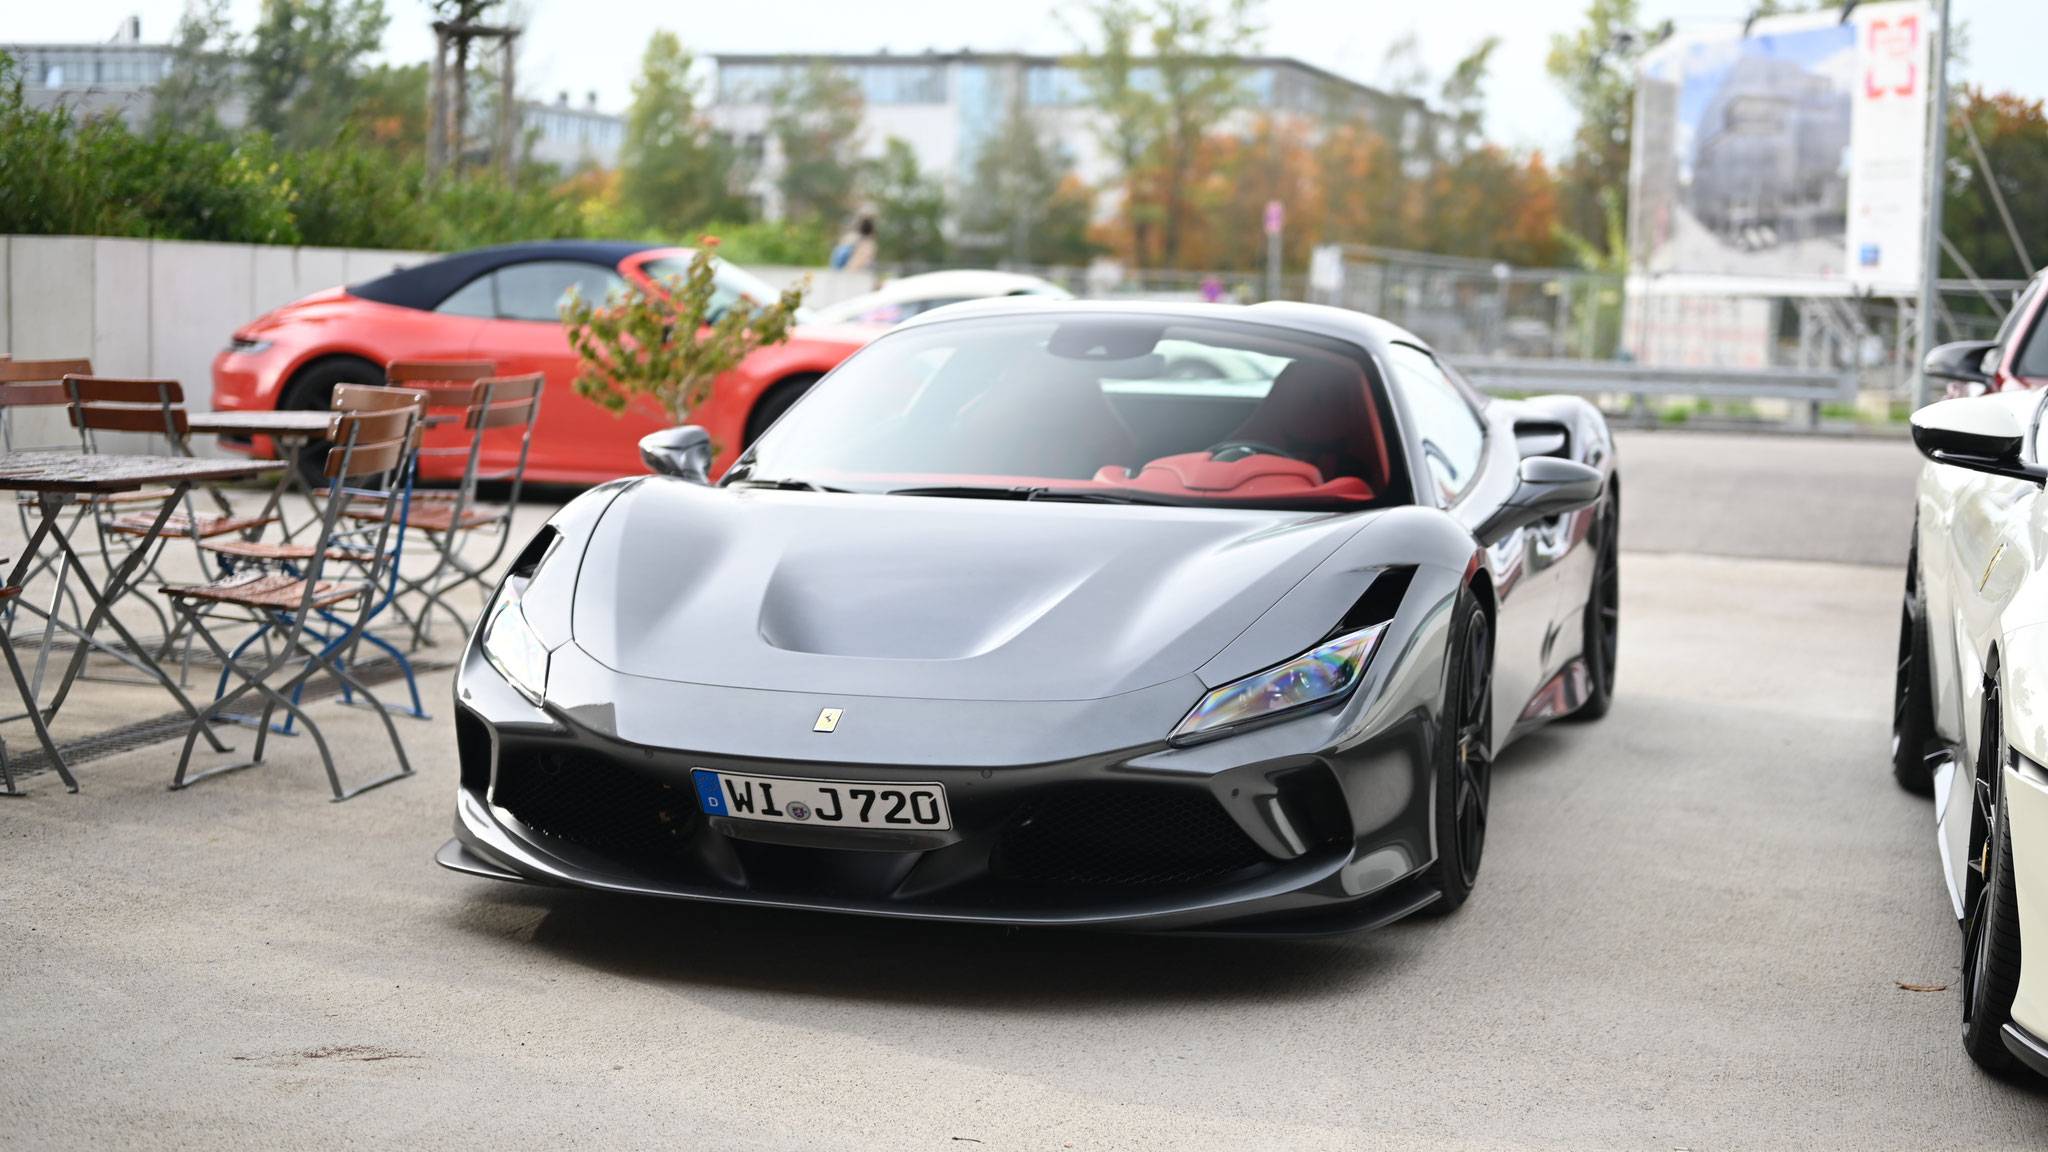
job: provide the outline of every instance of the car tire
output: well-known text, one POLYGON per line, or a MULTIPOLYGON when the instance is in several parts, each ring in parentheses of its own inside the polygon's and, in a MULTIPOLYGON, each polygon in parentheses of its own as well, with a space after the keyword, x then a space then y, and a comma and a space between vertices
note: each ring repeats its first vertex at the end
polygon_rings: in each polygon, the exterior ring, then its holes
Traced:
POLYGON ((743 449, 754 442, 821 377, 815 375, 791 376, 773 385, 764 392, 750 412, 745 427, 743 449))
POLYGON ((1468 590, 1459 597, 1444 696, 1443 720, 1436 754, 1435 823, 1437 858, 1427 873, 1428 881, 1441 895, 1428 911, 1444 915, 1461 906, 1474 889, 1484 848, 1491 783, 1492 638, 1491 619, 1484 604, 1468 590))
MULTIPOLYGON (((332 356, 310 363, 295 374, 281 394, 278 410, 323 411, 330 409, 334 390, 340 384, 384 385, 384 370, 368 360, 354 356, 332 356)), ((323 462, 331 446, 326 440, 310 440, 298 457, 299 472, 310 489, 327 485, 323 462)))
POLYGON ((1927 759, 1927 748, 1934 740, 1931 677, 1924 610, 1918 596, 1917 525, 1914 544, 1909 548, 1895 679, 1892 761, 1893 776, 1901 788, 1916 795, 1932 796, 1934 787, 1927 759))
POLYGON ((1618 537, 1619 521, 1619 490, 1613 486, 1597 512, 1590 533, 1594 547, 1595 569, 1591 582, 1582 625, 1582 650, 1588 674, 1588 694, 1581 706, 1569 715, 1570 720, 1593 721, 1604 717, 1612 707, 1618 655, 1619 592, 1618 537))
POLYGON ((2001 1035, 2019 985, 2021 945, 2008 816, 2003 794, 2003 765, 2007 756, 1996 689, 1987 692, 1983 753, 1975 786, 1982 832, 1974 857, 1982 863, 1982 875, 1974 880, 1975 897, 1965 924, 1962 969, 1962 1036, 1965 1050, 1978 1065, 1990 1072, 2006 1072, 2015 1062, 2001 1035))

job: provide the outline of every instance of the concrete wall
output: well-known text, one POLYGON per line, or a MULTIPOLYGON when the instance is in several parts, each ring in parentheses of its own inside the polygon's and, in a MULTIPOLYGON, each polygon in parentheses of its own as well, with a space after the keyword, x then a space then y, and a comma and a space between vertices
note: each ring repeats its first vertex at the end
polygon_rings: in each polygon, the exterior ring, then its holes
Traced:
MULTIPOLYGON (((90 356, 97 372, 109 376, 171 378, 180 381, 192 409, 211 408, 211 360, 236 329, 268 310, 326 288, 364 280, 431 258, 425 253, 57 236, 0 236, 0 349, 19 359, 90 356)), ((69 435, 61 416, 43 412, 43 420, 18 422, 15 430, 22 443, 55 443, 69 435)))

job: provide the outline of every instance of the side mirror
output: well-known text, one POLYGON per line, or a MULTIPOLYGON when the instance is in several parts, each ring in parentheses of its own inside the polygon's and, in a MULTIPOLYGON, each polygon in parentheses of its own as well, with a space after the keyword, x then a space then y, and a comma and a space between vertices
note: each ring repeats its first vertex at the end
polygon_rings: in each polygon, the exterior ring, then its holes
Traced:
POLYGON ((2022 462, 2020 454, 2026 431, 2018 413, 2003 395, 1943 400, 1911 414, 1912 437, 1918 450, 1933 462, 2039 483, 2048 478, 2048 470, 2022 462))
POLYGON ((1983 370, 1985 355, 2000 346, 1996 341, 1962 341, 1939 345, 1930 351, 1924 360, 1924 372, 1930 377, 1976 384, 1985 384, 1991 380, 1991 375, 1983 370))
POLYGON ((714 454, 708 430, 698 426, 685 425, 657 431, 639 440, 641 459, 652 472, 707 485, 714 454))
POLYGON ((1537 521, 1589 507, 1601 498, 1605 480, 1598 469, 1578 462, 1549 456, 1532 456, 1521 460, 1517 487, 1505 503, 1474 532, 1481 545, 1491 546, 1520 528, 1537 521))

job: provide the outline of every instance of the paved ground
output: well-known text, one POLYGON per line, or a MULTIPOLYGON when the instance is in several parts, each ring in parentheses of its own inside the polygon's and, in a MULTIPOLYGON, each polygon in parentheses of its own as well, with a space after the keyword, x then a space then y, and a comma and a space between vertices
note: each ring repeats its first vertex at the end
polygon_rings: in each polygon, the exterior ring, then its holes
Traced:
POLYGON ((1853 438, 1788 434, 1748 436, 1658 430, 1618 432, 1618 451, 1625 477, 1623 545, 1633 550, 1892 565, 1903 564, 1919 458, 1905 438, 1853 438))
MULTIPOLYGON (((1894 983, 1948 984, 1958 957, 1923 803, 1895 790, 1885 769, 1886 697, 1898 574, 1886 567, 1633 553, 1625 559, 1622 695, 1606 721, 1542 732, 1502 758, 1482 888, 1457 915, 1332 942, 1247 943, 968 929, 644 903, 501 886, 442 873, 427 858, 447 834, 454 769, 444 724, 406 729, 423 777, 329 806, 309 749, 295 745, 281 764, 168 795, 163 747, 94 762, 76 798, 38 777, 33 798, 0 805, 0 973, 0 1147, 331 1146, 713 1148, 2039 1148, 2048 1129, 2048 1090, 1984 1078, 1960 1054, 1956 992, 1908 993, 1894 983)), ((1649 510, 1684 516, 1698 487, 1666 475, 1714 447, 1660 434, 1627 440, 1633 545, 1649 510)), ((373 719, 329 706, 330 731, 365 758, 382 757, 373 719)), ((1729 441, 1724 451, 1762 469, 1817 444, 1729 441)), ((1774 501, 1726 524, 1826 515, 1825 500, 1774 501)))

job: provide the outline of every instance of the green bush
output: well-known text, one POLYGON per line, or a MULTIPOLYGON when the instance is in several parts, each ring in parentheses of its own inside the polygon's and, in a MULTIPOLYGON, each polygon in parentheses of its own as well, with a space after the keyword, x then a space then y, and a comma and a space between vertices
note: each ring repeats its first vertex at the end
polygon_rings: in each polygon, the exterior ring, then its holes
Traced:
POLYGON ((583 218, 575 198, 545 182, 513 183, 486 173, 429 185, 422 162, 364 142, 350 129, 328 148, 281 151, 260 131, 228 139, 177 132, 137 135, 115 117, 81 117, 65 106, 40 111, 27 105, 18 68, 0 53, 0 233, 93 235, 330 246, 446 250, 514 240, 569 237, 582 234, 583 218))
POLYGON ((565 180, 547 166, 531 166, 515 181, 485 171, 430 182, 418 151, 386 147, 353 124, 328 146, 286 151, 265 133, 131 132, 117 117, 78 115, 64 106, 39 111, 27 105, 18 68, 0 52, 0 234, 83 235, 443 251, 516 241, 592 236, 693 246, 700 232, 723 237, 723 255, 741 264, 817 265, 826 262, 835 238, 822 223, 709 224, 678 235, 653 227, 618 199, 610 173, 582 173, 565 180))

